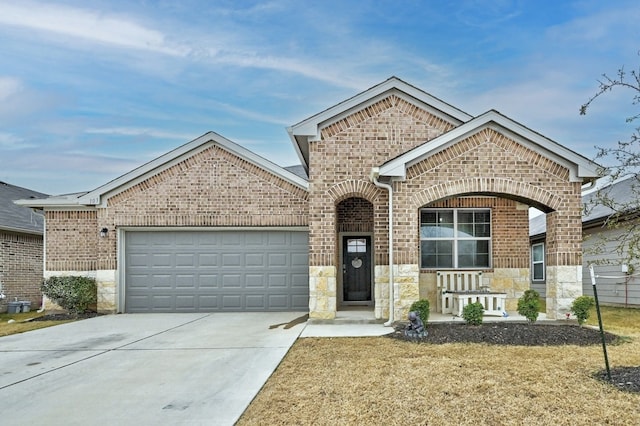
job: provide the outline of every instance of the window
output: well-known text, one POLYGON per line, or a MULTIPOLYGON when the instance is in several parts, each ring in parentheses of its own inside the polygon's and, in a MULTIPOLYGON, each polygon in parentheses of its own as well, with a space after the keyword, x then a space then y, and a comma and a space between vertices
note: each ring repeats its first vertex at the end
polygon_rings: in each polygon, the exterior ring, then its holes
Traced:
POLYGON ((532 275, 532 281, 544 281, 545 277, 545 262, 544 243, 539 243, 531 245, 532 275))
POLYGON ((421 268, 490 268, 491 230, 491 211, 487 209, 422 209, 420 213, 421 268))

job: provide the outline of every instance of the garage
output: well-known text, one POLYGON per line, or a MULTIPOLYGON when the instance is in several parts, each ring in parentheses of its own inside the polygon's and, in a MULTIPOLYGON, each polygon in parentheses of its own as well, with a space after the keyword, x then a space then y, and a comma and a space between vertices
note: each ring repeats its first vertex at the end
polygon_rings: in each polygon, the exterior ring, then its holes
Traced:
POLYGON ((281 311, 308 311, 309 296, 308 261, 308 231, 274 230, 210 230, 168 231, 146 230, 142 231, 128 231, 124 233, 124 257, 125 265, 124 288, 124 311, 130 313, 169 312, 281 311))

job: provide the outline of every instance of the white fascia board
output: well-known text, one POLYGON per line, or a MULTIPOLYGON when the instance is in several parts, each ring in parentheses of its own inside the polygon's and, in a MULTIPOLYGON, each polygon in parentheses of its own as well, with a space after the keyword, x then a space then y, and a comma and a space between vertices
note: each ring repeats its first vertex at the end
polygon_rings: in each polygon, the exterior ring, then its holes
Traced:
POLYGON ((472 116, 417 88, 395 77, 391 77, 385 81, 301 122, 290 127, 292 135, 308 136, 312 140, 320 140, 319 128, 341 119, 356 110, 362 109, 386 96, 388 92, 394 91, 395 94, 407 94, 401 98, 413 103, 417 100, 433 109, 443 112, 447 118, 451 117, 462 123, 472 119, 472 116))
POLYGON ((38 231, 27 229, 11 227, 4 226, 0 226, 0 231, 15 233, 28 234, 32 235, 41 236, 43 235, 43 231, 38 231))
POLYGON ((79 204, 90 205, 98 205, 105 207, 108 196, 133 186, 166 169, 184 160, 186 156, 192 155, 211 146, 216 145, 262 168, 303 189, 308 190, 308 182, 302 178, 250 151, 214 132, 209 132, 196 139, 162 156, 157 158, 110 182, 84 195, 78 200, 79 204))
MULTIPOLYGON (((308 141, 304 141, 307 148, 306 152, 303 151, 298 140, 299 136, 295 136, 291 127, 287 127, 287 131, 299 160, 308 176, 309 171, 308 168, 309 158, 308 141)), ((306 137, 300 137, 304 139, 306 137)))
POLYGON ((491 128, 502 133, 508 133, 511 138, 546 157, 567 167, 570 171, 570 181, 581 181, 585 178, 597 177, 598 165, 578 154, 525 127, 493 110, 484 114, 402 155, 381 166, 380 171, 381 176, 397 177, 403 179, 406 175, 406 168, 423 160, 426 156, 434 154, 452 145, 468 136, 485 128, 491 128))
POLYGON ((18 205, 33 208, 51 208, 75 206, 81 205, 80 204, 77 199, 87 193, 81 193, 56 196, 53 196, 41 199, 25 199, 15 200, 14 203, 18 205))

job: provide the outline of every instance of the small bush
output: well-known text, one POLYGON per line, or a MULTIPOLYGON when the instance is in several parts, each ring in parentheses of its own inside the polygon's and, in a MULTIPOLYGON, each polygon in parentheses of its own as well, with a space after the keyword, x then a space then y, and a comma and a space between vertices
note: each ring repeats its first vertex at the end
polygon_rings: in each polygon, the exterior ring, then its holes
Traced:
POLYGON ((577 319, 579 325, 582 325, 588 318, 590 309, 595 306, 595 299, 590 296, 580 296, 574 300, 571 307, 571 311, 573 312, 577 319))
POLYGON ((463 308, 462 316, 466 323, 470 325, 478 325, 482 324, 483 318, 484 308, 481 302, 475 302, 467 305, 463 308))
POLYGON ((420 299, 412 304, 410 308, 410 311, 418 312, 419 316, 425 325, 428 321, 430 310, 430 304, 428 300, 424 299, 420 299))
POLYGON ((73 314, 83 313, 88 311, 91 306, 97 304, 97 287, 95 279, 87 277, 77 276, 56 276, 45 280, 42 286, 42 292, 61 307, 73 314))
POLYGON ((525 291, 523 295, 518 299, 517 310, 518 313, 523 316, 531 323, 535 322, 538 317, 541 305, 540 300, 540 296, 538 292, 534 290, 530 289, 525 291))

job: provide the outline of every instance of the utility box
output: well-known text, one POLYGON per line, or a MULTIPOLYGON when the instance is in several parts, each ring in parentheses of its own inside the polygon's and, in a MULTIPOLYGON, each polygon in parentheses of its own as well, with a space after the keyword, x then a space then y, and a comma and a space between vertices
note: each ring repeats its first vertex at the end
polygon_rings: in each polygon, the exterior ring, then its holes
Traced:
POLYGON ((8 305, 8 314, 17 313, 29 312, 30 310, 31 302, 29 301, 15 301, 13 302, 9 302, 8 305))
POLYGON ((9 314, 16 313, 20 313, 22 312, 23 302, 19 302, 15 301, 17 302, 9 302, 8 305, 8 312, 9 314))

